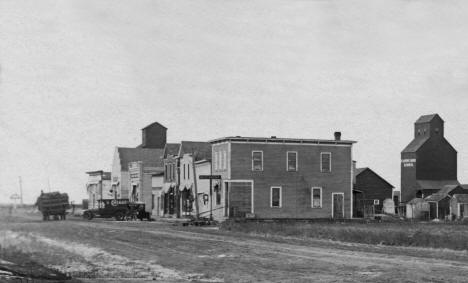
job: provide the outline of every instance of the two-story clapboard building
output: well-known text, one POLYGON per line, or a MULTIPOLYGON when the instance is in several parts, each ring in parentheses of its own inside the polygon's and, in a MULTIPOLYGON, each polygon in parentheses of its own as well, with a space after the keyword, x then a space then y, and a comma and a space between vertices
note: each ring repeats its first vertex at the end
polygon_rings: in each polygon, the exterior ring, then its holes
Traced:
POLYGON ((214 182, 214 215, 216 219, 239 217, 252 217, 264 219, 286 218, 297 219, 326 218, 352 218, 352 196, 353 184, 352 161, 352 146, 355 141, 341 140, 341 133, 336 132, 334 140, 284 138, 229 137, 221 138, 210 141, 212 145, 212 174, 221 175, 221 180, 214 182))

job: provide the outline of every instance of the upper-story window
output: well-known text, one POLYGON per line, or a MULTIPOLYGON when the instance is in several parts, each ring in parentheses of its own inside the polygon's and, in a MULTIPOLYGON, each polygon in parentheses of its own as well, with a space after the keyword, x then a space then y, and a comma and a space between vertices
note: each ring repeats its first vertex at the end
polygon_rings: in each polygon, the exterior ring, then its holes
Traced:
POLYGON ((320 156, 321 156, 321 172, 331 172, 331 160, 332 156, 330 152, 322 152, 320 156))
POLYGON ((297 162, 298 164, 297 157, 297 152, 293 152, 289 151, 287 153, 287 171, 297 171, 297 162))
POLYGON ((186 177, 186 167, 184 163, 183 165, 183 178, 185 181, 186 177))
POLYGON ((261 151, 252 151, 252 171, 262 171, 263 169, 263 152, 261 151))
POLYGON ((227 152, 225 151, 222 152, 223 158, 223 169, 225 169, 226 171, 227 167, 227 152))
POLYGON ((187 179, 190 179, 190 164, 187 164, 187 179))
POLYGON ((217 167, 217 152, 214 152, 213 155, 213 164, 214 170, 215 170, 219 169, 217 167))
POLYGON ((219 169, 222 170, 224 169, 224 156, 222 151, 220 151, 219 153, 220 163, 219 161, 220 165, 219 163, 219 169))

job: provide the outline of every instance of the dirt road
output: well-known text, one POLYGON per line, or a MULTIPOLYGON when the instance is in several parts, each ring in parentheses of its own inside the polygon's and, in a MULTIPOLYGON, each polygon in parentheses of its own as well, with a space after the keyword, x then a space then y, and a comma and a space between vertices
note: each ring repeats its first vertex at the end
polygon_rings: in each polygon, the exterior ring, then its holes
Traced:
POLYGON ((24 218, 0 224, 0 243, 2 247, 16 248, 29 255, 35 261, 59 270, 85 282, 138 282, 154 280, 164 282, 367 282, 465 282, 468 275, 468 252, 458 251, 359 245, 317 240, 306 240, 286 238, 269 238, 218 231, 212 228, 181 227, 166 223, 154 222, 121 222, 97 220, 90 221, 74 220, 50 222, 24 218))

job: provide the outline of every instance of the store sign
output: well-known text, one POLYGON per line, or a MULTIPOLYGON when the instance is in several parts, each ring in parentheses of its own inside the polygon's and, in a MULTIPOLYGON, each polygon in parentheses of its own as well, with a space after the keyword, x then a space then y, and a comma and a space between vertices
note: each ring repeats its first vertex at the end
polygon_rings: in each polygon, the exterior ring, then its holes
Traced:
POLYGON ((416 162, 416 159, 402 159, 402 161, 401 161, 403 165, 403 167, 414 167, 416 162))

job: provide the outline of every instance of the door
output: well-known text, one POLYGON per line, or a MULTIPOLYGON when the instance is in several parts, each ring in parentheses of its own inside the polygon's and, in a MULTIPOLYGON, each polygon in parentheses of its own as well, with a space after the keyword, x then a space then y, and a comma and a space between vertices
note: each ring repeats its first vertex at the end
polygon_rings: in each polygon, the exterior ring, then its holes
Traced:
POLYGON ((335 219, 343 219, 344 217, 344 193, 332 193, 332 217, 335 219))
POLYGON ((429 202, 429 219, 436 219, 437 217, 437 203, 435 202, 429 202))
POLYGON ((234 181, 230 183, 229 194, 229 218, 241 218, 246 217, 246 215, 253 212, 253 205, 252 201, 253 197, 253 182, 234 181))

